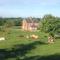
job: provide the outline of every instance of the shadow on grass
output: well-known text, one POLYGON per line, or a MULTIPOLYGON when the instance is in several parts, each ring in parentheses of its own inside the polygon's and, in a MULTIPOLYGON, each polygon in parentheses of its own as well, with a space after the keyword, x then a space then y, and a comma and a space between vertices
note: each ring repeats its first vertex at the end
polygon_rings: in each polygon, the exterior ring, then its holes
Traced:
MULTIPOLYGON (((37 56, 27 57, 23 59, 20 60, 60 60, 60 54, 53 54, 55 55, 43 56, 37 56)), ((17 60, 19 60, 18 58, 17 60)))
POLYGON ((38 41, 34 41, 36 42, 33 42, 29 44, 23 44, 12 46, 14 47, 10 50, 4 49, 0 49, 0 59, 3 60, 10 58, 16 58, 17 56, 21 56, 21 57, 26 55, 24 54, 26 54, 31 50, 36 48, 36 45, 41 45, 45 44, 45 43, 38 41))

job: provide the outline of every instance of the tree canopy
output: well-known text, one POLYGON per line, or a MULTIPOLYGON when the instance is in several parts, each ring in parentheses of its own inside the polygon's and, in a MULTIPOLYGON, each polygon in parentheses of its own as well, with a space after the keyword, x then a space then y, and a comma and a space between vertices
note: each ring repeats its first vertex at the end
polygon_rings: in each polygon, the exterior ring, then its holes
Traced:
POLYGON ((60 29, 60 18, 58 17, 57 17, 50 15, 45 15, 42 19, 41 23, 42 21, 42 29, 43 31, 48 33, 52 35, 53 33, 53 36, 56 32, 57 34, 60 29))

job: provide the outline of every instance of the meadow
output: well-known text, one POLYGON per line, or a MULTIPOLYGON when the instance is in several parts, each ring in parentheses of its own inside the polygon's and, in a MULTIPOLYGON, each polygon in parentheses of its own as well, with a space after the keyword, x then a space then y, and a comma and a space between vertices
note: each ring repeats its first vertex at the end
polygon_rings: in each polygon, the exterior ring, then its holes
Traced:
POLYGON ((5 40, 4 41, 0 41, 0 60, 59 60, 60 58, 60 39, 55 39, 53 44, 48 44, 47 39, 48 41, 48 34, 38 30, 39 31, 33 32, 22 31, 21 29, 9 29, 9 30, 4 32, 0 32, 0 36, 4 36, 5 38, 5 40), (27 34, 28 36, 33 34, 37 35, 40 37, 38 39, 26 38, 27 34))

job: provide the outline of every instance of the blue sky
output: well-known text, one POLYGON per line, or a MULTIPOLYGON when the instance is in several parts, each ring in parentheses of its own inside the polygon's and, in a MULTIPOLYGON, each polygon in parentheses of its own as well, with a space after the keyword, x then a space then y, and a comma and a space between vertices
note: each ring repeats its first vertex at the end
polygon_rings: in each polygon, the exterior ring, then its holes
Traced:
POLYGON ((60 0, 0 0, 0 17, 27 17, 31 16, 34 17, 41 17, 46 14, 51 14, 57 16, 59 16, 60 18, 60 0))

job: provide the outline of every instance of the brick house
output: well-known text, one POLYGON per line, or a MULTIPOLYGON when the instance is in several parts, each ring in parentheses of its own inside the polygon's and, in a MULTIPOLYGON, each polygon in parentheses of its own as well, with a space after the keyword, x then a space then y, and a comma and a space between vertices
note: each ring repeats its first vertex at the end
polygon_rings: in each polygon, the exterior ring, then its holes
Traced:
POLYGON ((22 21, 22 29, 28 31, 33 31, 37 30, 39 24, 37 20, 30 17, 31 18, 27 18, 22 21))

